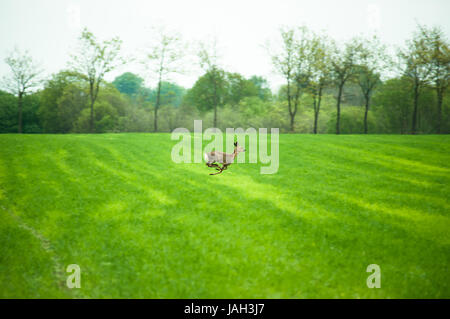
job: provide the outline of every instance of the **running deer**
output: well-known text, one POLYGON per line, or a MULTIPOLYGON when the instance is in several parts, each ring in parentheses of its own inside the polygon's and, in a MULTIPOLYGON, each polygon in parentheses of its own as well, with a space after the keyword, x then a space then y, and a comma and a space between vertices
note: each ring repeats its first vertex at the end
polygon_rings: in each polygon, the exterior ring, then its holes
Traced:
POLYGON ((215 167, 218 172, 209 174, 212 175, 216 175, 221 173, 226 170, 228 166, 232 164, 237 155, 241 152, 245 152, 245 149, 240 146, 235 141, 234 146, 234 150, 232 154, 217 151, 213 151, 208 153, 204 153, 205 162, 208 167, 215 167), (221 168, 218 163, 222 164, 221 168))

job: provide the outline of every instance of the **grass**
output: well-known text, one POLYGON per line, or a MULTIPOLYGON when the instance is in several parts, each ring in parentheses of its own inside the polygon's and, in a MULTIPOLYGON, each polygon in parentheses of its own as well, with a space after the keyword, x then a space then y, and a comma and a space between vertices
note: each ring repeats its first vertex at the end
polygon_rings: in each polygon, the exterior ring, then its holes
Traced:
POLYGON ((450 262, 450 136, 342 136, 280 135, 280 168, 276 175, 259 175, 260 164, 235 164, 219 176, 209 176, 210 170, 203 164, 174 164, 169 157, 174 142, 168 134, 105 134, 98 135, 0 135, 0 298, 426 298, 450 298, 449 266, 450 262), (65 284, 68 264, 78 264, 81 268, 81 289, 68 289, 65 284), (369 289, 366 284, 368 264, 378 264, 381 268, 381 289, 369 289))

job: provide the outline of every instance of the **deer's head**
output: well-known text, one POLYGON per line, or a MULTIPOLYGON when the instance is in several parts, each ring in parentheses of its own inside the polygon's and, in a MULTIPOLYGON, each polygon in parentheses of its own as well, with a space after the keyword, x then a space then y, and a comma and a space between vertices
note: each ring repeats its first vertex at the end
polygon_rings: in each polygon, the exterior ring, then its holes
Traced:
POLYGON ((239 143, 237 142, 234 143, 235 148, 235 152, 236 154, 241 152, 245 152, 245 149, 237 144, 239 143))

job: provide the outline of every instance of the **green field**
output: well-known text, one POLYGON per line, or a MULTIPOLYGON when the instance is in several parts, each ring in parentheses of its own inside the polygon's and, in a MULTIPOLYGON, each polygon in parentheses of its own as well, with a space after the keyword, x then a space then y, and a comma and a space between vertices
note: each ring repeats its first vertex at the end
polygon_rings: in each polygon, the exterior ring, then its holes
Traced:
POLYGON ((280 168, 276 175, 259 175, 260 164, 234 164, 220 176, 208 176, 211 170, 203 164, 176 164, 171 161, 171 148, 175 143, 168 134, 106 134, 98 135, 0 135, 0 298, 349 298, 450 298, 449 266, 450 262, 450 136, 380 136, 280 135, 280 168), (67 289, 65 266, 77 263, 81 268, 81 289, 67 289), (378 264, 381 268, 381 289, 369 289, 366 284, 368 264, 378 264))

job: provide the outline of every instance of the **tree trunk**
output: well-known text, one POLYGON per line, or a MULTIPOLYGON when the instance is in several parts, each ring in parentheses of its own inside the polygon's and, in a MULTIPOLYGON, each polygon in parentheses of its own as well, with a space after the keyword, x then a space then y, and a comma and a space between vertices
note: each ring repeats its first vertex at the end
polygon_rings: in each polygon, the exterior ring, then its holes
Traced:
POLYGON ((159 108, 160 102, 161 83, 161 76, 158 83, 158 86, 156 100, 154 112, 154 132, 157 132, 158 128, 157 123, 157 113, 159 108))
POLYGON ((419 88, 417 83, 415 83, 414 90, 414 107, 413 112, 412 125, 411 134, 416 134, 417 117, 418 107, 419 88))
POLYGON ((18 97, 18 133, 21 134, 23 130, 22 129, 22 117, 23 99, 23 92, 19 92, 18 97))
POLYGON ((89 131, 90 133, 94 133, 94 102, 95 101, 91 100, 90 107, 90 118, 89 131))
POLYGON ((370 98, 367 94, 365 97, 366 102, 365 105, 364 125, 364 134, 367 134, 368 132, 368 122, 367 124, 368 117, 370 98))
POLYGON ((320 110, 321 99, 322 93, 322 86, 319 87, 319 88, 317 100, 317 105, 316 102, 316 96, 314 99, 314 131, 313 129, 314 134, 317 134, 318 123, 318 119, 320 110))
POLYGON ((290 131, 293 132, 294 130, 294 120, 292 112, 292 107, 290 87, 290 82, 288 78, 287 83, 287 93, 288 107, 290 118, 290 131))
POLYGON ((340 134, 340 109, 342 94, 343 88, 343 84, 340 84, 339 87, 338 92, 337 107, 337 111, 336 128, 336 134, 340 134))
POLYGON ((90 108, 90 116, 89 127, 89 131, 90 133, 94 133, 94 101, 95 103, 94 94, 94 84, 91 80, 90 85, 90 101, 91 99, 90 108))
POLYGON ((213 127, 216 128, 217 128, 217 113, 218 101, 217 82, 217 74, 214 73, 213 84, 214 91, 213 94, 214 110, 213 127))
POLYGON ((314 113, 314 124, 313 133, 316 134, 317 134, 317 130, 318 116, 318 111, 315 110, 314 113))
POLYGON ((441 134, 442 124, 442 109, 443 95, 443 91, 441 88, 437 88, 437 104, 438 114, 437 129, 437 133, 440 134, 441 134))
POLYGON ((157 124, 157 116, 158 108, 155 104, 154 113, 154 132, 157 132, 158 129, 157 124))
POLYGON ((293 134, 295 127, 295 115, 294 113, 290 113, 290 130, 293 134))
POLYGON ((290 122, 290 129, 293 134, 295 130, 295 118, 298 108, 299 99, 300 95, 300 88, 297 84, 294 98, 294 110, 291 109, 292 103, 291 104, 289 107, 290 117, 291 117, 290 122))

